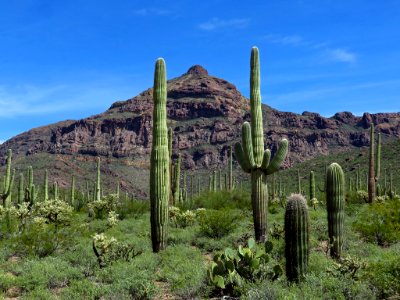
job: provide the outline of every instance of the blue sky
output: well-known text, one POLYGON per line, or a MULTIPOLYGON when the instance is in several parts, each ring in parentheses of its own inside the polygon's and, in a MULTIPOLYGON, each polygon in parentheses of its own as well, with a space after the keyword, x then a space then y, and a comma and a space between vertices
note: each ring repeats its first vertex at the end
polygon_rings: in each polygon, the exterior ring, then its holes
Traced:
POLYGON ((168 79, 184 74, 191 65, 201 64, 213 75, 226 79, 234 84, 244 95, 248 97, 249 65, 250 48, 255 44, 260 48, 263 102, 281 110, 299 113, 307 110, 330 116, 339 111, 350 111, 358 115, 365 111, 374 112, 400 111, 400 2, 396 0, 375 1, 369 0, 297 0, 241 1, 193 1, 189 0, 163 1, 97 1, 18 0, 20 1, 0 1, 0 141, 5 140, 28 129, 62 120, 83 118, 106 110, 114 101, 129 99, 152 85, 154 62, 159 57, 166 58, 168 79))

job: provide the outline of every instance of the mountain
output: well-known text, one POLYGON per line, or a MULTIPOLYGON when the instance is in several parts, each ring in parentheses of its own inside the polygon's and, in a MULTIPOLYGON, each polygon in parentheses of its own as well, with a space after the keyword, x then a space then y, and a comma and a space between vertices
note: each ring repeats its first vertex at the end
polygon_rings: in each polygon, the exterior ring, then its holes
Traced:
MULTIPOLYGON (((68 186, 72 174, 77 175, 82 186, 85 180, 94 178, 95 156, 102 157, 102 170, 110 189, 119 181, 123 189, 133 192, 138 196, 145 197, 147 193, 147 177, 152 139, 152 90, 151 88, 130 99, 113 103, 109 109, 103 113, 79 120, 69 120, 33 129, 16 136, 0 146, 0 156, 4 157, 7 149, 12 148, 14 165, 19 171, 32 164, 40 177, 45 168, 49 169, 50 176, 62 186, 68 186)), ((192 170, 223 168, 227 162, 230 145, 240 140, 242 123, 250 119, 248 99, 239 92, 234 85, 222 79, 212 76, 201 66, 195 64, 182 76, 168 81, 168 126, 173 128, 173 140, 174 158, 178 152, 182 155, 184 168, 192 170)), ((400 137, 400 113, 388 113, 368 114, 358 117, 349 112, 336 113, 332 118, 324 118, 317 113, 305 112, 301 115, 288 112, 281 112, 266 105, 262 105, 266 145, 274 152, 281 138, 288 138, 290 145, 289 156, 285 163, 286 167, 312 158, 321 154, 328 154, 369 144, 368 126, 373 122, 385 141, 400 137)))

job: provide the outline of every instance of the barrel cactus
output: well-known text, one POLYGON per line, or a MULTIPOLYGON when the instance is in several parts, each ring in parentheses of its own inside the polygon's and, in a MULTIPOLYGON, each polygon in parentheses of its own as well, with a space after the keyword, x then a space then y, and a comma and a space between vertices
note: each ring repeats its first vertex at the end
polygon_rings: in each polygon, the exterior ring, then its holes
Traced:
POLYGON ((264 150, 264 137, 261 105, 260 84, 260 78, 259 55, 258 48, 253 47, 251 53, 250 95, 251 119, 251 124, 245 121, 242 126, 242 143, 235 143, 235 155, 242 169, 246 172, 251 174, 251 193, 255 236, 257 241, 265 241, 267 233, 267 213, 268 197, 267 184, 266 180, 267 176, 279 170, 286 156, 288 148, 288 141, 284 138, 280 143, 280 145, 273 159, 270 161, 271 153, 269 149, 264 150))
POLYGON ((291 194, 288 199, 285 214, 285 246, 286 268, 286 273, 287 277, 290 282, 299 282, 306 272, 308 266, 309 254, 309 222, 308 209, 305 198, 300 194, 291 194))
POLYGON ((150 216, 151 226, 151 235, 153 252, 158 252, 166 247, 168 220, 168 210, 170 187, 170 173, 168 143, 167 114, 166 107, 167 99, 166 69, 164 60, 161 58, 157 60, 155 68, 153 99, 154 103, 153 114, 153 140, 151 153, 150 170, 150 196, 151 212, 150 216))
POLYGON ((345 188, 344 190, 345 182, 344 174, 340 165, 336 163, 332 163, 327 170, 326 179, 326 197, 328 221, 328 231, 330 246, 330 255, 334 258, 339 258, 341 255, 343 244, 344 218, 345 188))

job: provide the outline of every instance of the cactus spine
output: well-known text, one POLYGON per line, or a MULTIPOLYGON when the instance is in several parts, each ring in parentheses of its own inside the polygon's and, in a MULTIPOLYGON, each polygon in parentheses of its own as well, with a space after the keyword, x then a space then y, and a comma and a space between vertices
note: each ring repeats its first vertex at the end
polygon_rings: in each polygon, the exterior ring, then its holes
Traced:
POLYGON ((287 277, 290 282, 299 282, 306 272, 308 266, 309 256, 309 222, 308 209, 305 198, 300 194, 292 194, 288 199, 288 200, 285 212, 285 246, 286 268, 286 273, 287 277))
POLYGON ((100 169, 100 157, 98 157, 96 158, 97 162, 97 168, 96 185, 96 191, 95 189, 96 200, 99 201, 101 200, 101 186, 100 169))
POLYGON ((251 174, 251 193, 255 236, 257 241, 266 241, 268 193, 266 180, 267 176, 278 171, 287 154, 288 142, 285 138, 282 140, 274 158, 270 162, 271 153, 268 149, 264 151, 264 136, 261 105, 259 55, 257 47, 253 47, 251 53, 250 91, 251 125, 246 121, 242 127, 242 144, 238 143, 235 144, 235 156, 244 171, 251 174))
POLYGON ((313 171, 311 171, 310 174, 310 188, 309 195, 311 201, 313 199, 316 198, 315 193, 315 175, 313 171))
MULTIPOLYGON (((151 212, 150 216, 151 226, 151 235, 153 252, 158 252, 166 248, 168 221, 168 211, 170 188, 169 158, 168 145, 167 112, 166 113, 167 95, 166 70, 164 59, 160 58, 156 62, 154 79, 153 96, 154 105, 153 110, 153 140, 151 153, 150 170, 150 196, 151 212)), ((179 181, 179 177, 176 179, 179 181)), ((179 188, 177 192, 179 193, 179 188)))
POLYGON ((6 208, 10 206, 11 204, 11 197, 12 189, 14 181, 15 172, 14 168, 11 172, 12 153, 12 149, 8 149, 7 154, 7 159, 6 174, 4 178, 3 190, 1 196, 1 198, 3 202, 3 207, 6 208))
POLYGON ((345 188, 344 190, 345 183, 344 174, 340 165, 336 163, 332 163, 327 170, 326 181, 326 189, 327 187, 326 196, 327 207, 328 223, 328 230, 330 246, 330 255, 335 258, 339 258, 341 255, 343 243, 344 219, 345 188))

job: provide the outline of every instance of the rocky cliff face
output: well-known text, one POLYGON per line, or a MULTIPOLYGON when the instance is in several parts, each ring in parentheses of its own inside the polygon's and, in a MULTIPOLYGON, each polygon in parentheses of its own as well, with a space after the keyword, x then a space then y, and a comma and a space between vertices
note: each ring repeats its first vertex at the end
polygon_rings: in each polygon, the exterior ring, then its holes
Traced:
MULTIPOLYGON (((225 165, 228 157, 229 146, 240 139, 242 122, 249 120, 249 101, 229 82, 209 75, 203 67, 197 65, 190 68, 188 72, 177 78, 168 81, 168 110, 169 126, 173 128, 174 135, 173 142, 174 156, 179 152, 183 155, 185 169, 216 168, 225 165)), ((30 157, 43 153, 55 155, 78 156, 99 156, 118 159, 128 159, 146 168, 152 141, 152 89, 148 89, 132 99, 115 103, 104 113, 76 121, 66 121, 30 130, 11 139, 0 146, 0 155, 4 156, 6 149, 10 147, 18 158, 30 157)), ((365 114, 359 118, 348 112, 337 113, 332 118, 325 118, 316 113, 305 112, 301 115, 288 112, 280 112, 263 104, 263 110, 266 144, 273 152, 281 138, 286 137, 290 143, 290 151, 286 166, 323 154, 352 147, 361 147, 369 144, 368 128, 373 121, 378 131, 382 132, 384 140, 400 136, 400 113, 365 114)))

